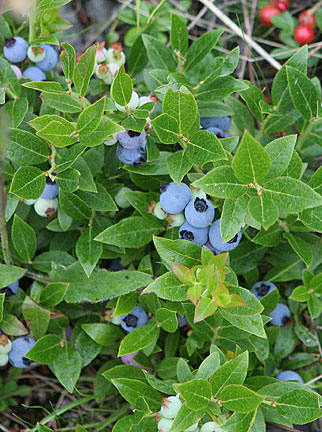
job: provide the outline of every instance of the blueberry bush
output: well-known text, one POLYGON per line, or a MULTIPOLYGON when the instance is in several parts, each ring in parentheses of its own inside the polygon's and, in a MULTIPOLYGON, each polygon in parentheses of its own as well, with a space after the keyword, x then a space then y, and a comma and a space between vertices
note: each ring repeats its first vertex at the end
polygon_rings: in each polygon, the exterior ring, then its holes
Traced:
POLYGON ((28 397, 31 405, 40 405, 34 393, 48 381, 52 386, 44 410, 30 421, 27 408, 16 411, 27 432, 110 430, 117 432, 262 432, 271 423, 289 428, 313 422, 322 416, 321 397, 322 232, 321 85, 315 69, 308 68, 308 45, 296 49, 274 76, 268 99, 259 80, 236 79, 235 71, 239 62, 239 48, 236 44, 225 56, 219 49, 225 30, 218 28, 189 36, 185 17, 171 10, 169 2, 137 2, 137 9, 123 8, 119 14, 120 21, 132 27, 125 32, 125 51, 120 43, 94 43, 77 56, 74 48, 60 36, 70 25, 58 12, 69 0, 35 0, 27 18, 20 26, 9 10, 0 15, 0 239, 0 411, 11 414, 28 397), (51 405, 59 394, 70 396, 69 402, 57 410, 51 405))

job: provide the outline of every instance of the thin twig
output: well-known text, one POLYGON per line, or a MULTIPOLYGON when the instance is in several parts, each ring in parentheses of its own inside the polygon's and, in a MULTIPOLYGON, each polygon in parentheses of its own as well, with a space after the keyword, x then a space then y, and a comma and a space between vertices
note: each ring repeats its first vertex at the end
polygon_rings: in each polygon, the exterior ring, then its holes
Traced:
POLYGON ((199 0, 206 6, 227 26, 238 36, 242 39, 248 44, 259 54, 269 63, 276 69, 279 70, 281 69, 282 65, 278 62, 266 51, 258 44, 248 35, 243 32, 235 23, 216 6, 208 0, 199 0))

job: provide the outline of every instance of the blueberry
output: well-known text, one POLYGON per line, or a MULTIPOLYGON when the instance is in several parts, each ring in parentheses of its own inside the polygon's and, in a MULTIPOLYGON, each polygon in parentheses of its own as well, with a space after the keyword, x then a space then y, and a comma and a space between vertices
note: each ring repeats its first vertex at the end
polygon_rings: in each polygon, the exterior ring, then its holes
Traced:
POLYGON ((127 365, 132 365, 140 367, 140 368, 145 370, 152 374, 152 371, 144 367, 135 361, 134 358, 140 352, 135 352, 130 354, 124 355, 120 357, 122 362, 127 365))
POLYGON ((42 217, 48 217, 50 218, 56 215, 56 211, 58 206, 58 200, 57 198, 50 200, 39 197, 36 201, 34 205, 34 209, 37 214, 42 217))
POLYGON ((290 310, 285 304, 279 303, 278 303, 276 307, 268 316, 272 318, 270 322, 270 324, 278 326, 282 326, 287 324, 290 322, 291 314, 290 310))
POLYGON ((52 200, 58 197, 59 193, 59 188, 58 184, 54 181, 48 176, 46 178, 46 184, 42 193, 40 197, 41 198, 48 200, 52 200))
POLYGON ((121 258, 116 258, 114 259, 113 259, 110 265, 109 270, 110 271, 114 272, 122 270, 126 269, 125 268, 121 263, 121 258))
POLYGON ((58 59, 59 57, 57 49, 52 45, 44 44, 39 45, 45 50, 45 58, 41 61, 37 63, 37 65, 42 71, 47 72, 51 71, 56 65, 58 63, 58 59))
POLYGON ((174 227, 180 227, 185 221, 185 217, 183 212, 179 212, 181 213, 173 214, 169 214, 167 217, 167 221, 169 222, 169 226, 174 227))
POLYGON ((160 200, 161 208, 166 212, 171 214, 175 214, 179 213, 185 209, 191 198, 191 191, 189 187, 184 183, 177 184, 173 182, 169 183, 162 183, 160 190, 160 200))
POLYGON ((196 198, 188 204, 185 209, 185 215, 186 219, 190 224, 190 225, 194 226, 198 228, 203 228, 209 226, 212 222, 214 218, 215 214, 215 210, 213 206, 208 199, 201 198, 196 198))
POLYGON ((9 358, 8 354, 0 354, 0 367, 4 366, 8 363, 9 359, 9 358))
POLYGON ((126 106, 119 105, 119 104, 115 102, 115 105, 118 110, 122 112, 124 112, 128 109, 136 109, 139 103, 139 98, 138 94, 134 91, 132 91, 132 95, 130 100, 126 106))
POLYGON ((171 420, 164 417, 161 417, 160 421, 158 423, 157 427, 159 432, 169 432, 173 424, 174 420, 171 420))
POLYGON ((113 81, 117 74, 119 70, 119 66, 113 63, 109 63, 108 65, 109 69, 109 74, 103 79, 105 83, 109 85, 112 84, 113 81))
POLYGON ((182 403, 179 398, 180 397, 174 396, 169 396, 171 397, 166 397, 162 399, 162 403, 160 411, 161 416, 162 416, 168 419, 174 419, 177 415, 182 405, 182 403))
POLYGON ((32 338, 27 336, 25 337, 20 337, 16 339, 12 343, 12 348, 9 354, 9 360, 11 364, 15 367, 20 368, 25 368, 34 363, 25 357, 29 350, 35 345, 36 341, 32 338))
POLYGON ((197 228, 191 225, 187 222, 185 222, 179 229, 179 238, 187 240, 199 245, 200 246, 202 246, 207 243, 208 239, 209 228, 208 227, 202 228, 197 228))
POLYGON ((212 421, 206 423, 201 427, 200 432, 224 432, 224 430, 216 423, 212 421))
POLYGON ((120 316, 122 319, 121 326, 125 331, 130 332, 131 332, 137 328, 145 325, 148 321, 148 317, 146 312, 139 306, 135 306, 135 307, 129 314, 120 316))
POLYGON ((0 337, 0 354, 7 354, 11 351, 12 347, 12 344, 10 340, 5 334, 2 334, 0 337))
POLYGON ((251 292, 256 296, 256 298, 260 300, 265 296, 275 289, 276 289, 276 285, 275 284, 271 282, 259 281, 253 285, 251 292))
POLYGON ((231 118, 227 116, 223 116, 225 117, 201 117, 200 120, 202 126, 206 129, 213 127, 221 129, 223 131, 227 130, 230 127, 231 123, 231 118))
POLYGON ((168 216, 168 215, 161 207, 161 205, 159 201, 158 203, 154 204, 152 208, 153 208, 153 211, 152 211, 154 215, 155 216, 159 219, 162 220, 166 219, 168 216))
POLYGON ((207 131, 214 133, 217 137, 218 138, 228 138, 229 136, 229 134, 228 134, 221 129, 219 128, 213 127, 209 127, 211 128, 207 128, 207 131))
POLYGON ((27 53, 28 57, 32 62, 37 63, 43 60, 45 60, 44 59, 46 55, 45 49, 40 45, 36 45, 32 46, 29 46, 27 53))
POLYGON ((185 316, 178 315, 180 314, 176 314, 178 323, 178 326, 179 328, 184 327, 188 324, 187 320, 185 316))
POLYGON ((18 79, 20 79, 22 77, 22 73, 20 68, 19 67, 15 65, 11 65, 11 67, 18 79))
POLYGON ((124 52, 122 50, 122 46, 119 44, 117 44, 108 49, 106 53, 106 59, 108 63, 113 63, 118 65, 119 67, 123 65, 124 64, 126 59, 125 56, 124 52))
POLYGON ((6 59, 13 63, 18 63, 22 61, 27 57, 27 53, 28 45, 27 41, 22 38, 18 36, 17 37, 9 38, 5 39, 4 47, 3 49, 4 55, 6 59))
POLYGON ((230 251, 236 248, 239 244, 242 236, 242 232, 241 230, 229 241, 225 243, 222 242, 222 238, 220 230, 220 223, 221 219, 219 219, 214 222, 210 228, 209 233, 209 238, 210 242, 214 249, 219 252, 230 251))
POLYGON ((185 432, 197 432, 199 431, 198 424, 199 423, 196 423, 194 424, 188 428, 183 431, 185 432))
POLYGON ((216 255, 220 253, 220 251, 216 250, 212 245, 210 241, 208 239, 208 242, 204 245, 209 249, 216 255))
POLYGON ((127 198, 126 197, 125 193, 127 192, 131 192, 132 191, 130 188, 126 187, 122 187, 118 192, 114 198, 115 201, 118 207, 124 209, 129 208, 131 205, 127 198))
POLYGON ((297 381, 301 384, 304 384, 304 382, 301 376, 297 373, 293 371, 290 370, 286 370, 281 372, 275 377, 281 381, 297 381))
POLYGON ((118 138, 119 144, 128 149, 134 149, 139 148, 144 146, 145 142, 145 138, 146 134, 144 130, 140 133, 135 131, 128 130, 123 132, 118 133, 118 138))
POLYGON ((97 43, 96 59, 95 57, 95 59, 97 63, 101 63, 105 61, 107 52, 107 50, 105 47, 105 42, 100 42, 102 43, 97 43))
POLYGON ((5 288, 0 289, 0 293, 4 293, 8 296, 16 294, 19 288, 19 280, 16 281, 10 284, 5 288))
POLYGON ((120 162, 121 162, 127 165, 135 165, 140 163, 141 162, 146 160, 144 156, 144 150, 141 148, 128 149, 120 145, 118 145, 116 150, 116 154, 120 162))
POLYGON ((36 66, 31 66, 24 70, 24 71, 22 75, 25 78, 30 78, 32 82, 33 81, 41 81, 46 80, 46 76, 44 72, 36 66))

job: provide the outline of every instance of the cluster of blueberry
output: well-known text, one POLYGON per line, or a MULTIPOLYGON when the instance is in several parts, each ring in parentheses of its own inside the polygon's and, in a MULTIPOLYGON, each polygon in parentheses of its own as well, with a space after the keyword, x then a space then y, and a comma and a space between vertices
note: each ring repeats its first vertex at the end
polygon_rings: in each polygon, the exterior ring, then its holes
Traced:
POLYGON ((46 178, 46 184, 42 193, 40 197, 36 200, 24 200, 23 202, 28 205, 33 205, 35 211, 39 216, 44 217, 48 217, 50 218, 56 215, 56 211, 58 206, 58 202, 59 188, 58 184, 48 176, 46 178))
MULTIPOLYGON (((289 308, 284 304, 278 303, 276 307, 272 312, 267 315, 272 318, 270 322, 271 325, 279 326, 288 325, 291 319, 291 312, 289 308)), ((260 281, 253 285, 251 292, 255 295, 257 299, 261 300, 265 296, 277 288, 275 284, 271 282, 260 281)))
MULTIPOLYGON (((180 399, 180 393, 175 396, 171 396, 163 398, 161 408, 156 417, 156 419, 158 422, 158 432, 169 432, 179 411, 182 406, 182 403, 180 399)), ((225 432, 215 422, 211 421, 206 423, 204 423, 200 428, 198 423, 193 424, 183 432, 225 432)))
POLYGON ((169 213, 171 219, 176 222, 171 225, 177 226, 181 225, 179 229, 179 238, 191 241, 201 246, 205 245, 216 254, 226 251, 230 251, 236 248, 241 240, 242 234, 241 229, 229 242, 223 243, 220 228, 221 218, 213 222, 215 215, 215 210, 213 205, 207 198, 205 193, 200 190, 192 190, 184 183, 177 184, 173 182, 171 183, 162 183, 160 190, 160 202, 154 206, 153 212, 155 216, 161 219, 167 218, 169 213))
POLYGON ((97 43, 96 62, 95 69, 95 73, 97 78, 103 80, 106 84, 110 85, 113 81, 117 74, 120 67, 125 64, 126 58, 121 44, 117 43, 112 44, 110 48, 108 49, 105 48, 105 42, 97 43))
POLYGON ((34 346, 36 342, 33 338, 26 336, 21 337, 17 338, 11 342, 11 340, 4 334, 0 334, 0 366, 5 366, 9 361, 12 366, 19 368, 26 368, 33 364, 33 362, 25 357, 26 353, 34 346))
POLYGON ((200 122, 203 128, 210 132, 214 133, 218 138, 228 138, 230 135, 226 132, 229 128, 231 124, 231 119, 228 115, 223 117, 202 117, 200 118, 200 122))
POLYGON ((46 74, 44 73, 51 71, 57 64, 59 57, 59 53, 56 46, 47 44, 31 45, 30 46, 26 40, 18 36, 5 39, 4 48, 3 50, 5 58, 12 63, 22 63, 27 57, 32 62, 36 64, 36 66, 29 66, 22 72, 18 66, 14 65, 11 66, 18 79, 22 77, 29 78, 33 81, 41 81, 46 80, 46 74))

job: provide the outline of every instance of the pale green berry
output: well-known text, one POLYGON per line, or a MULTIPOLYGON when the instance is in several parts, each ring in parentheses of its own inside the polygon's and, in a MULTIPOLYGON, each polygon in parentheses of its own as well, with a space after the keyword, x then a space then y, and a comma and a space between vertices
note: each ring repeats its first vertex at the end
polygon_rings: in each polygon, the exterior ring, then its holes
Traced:
POLYGON ((110 146, 116 144, 117 140, 117 137, 118 133, 116 133, 110 136, 113 138, 111 139, 104 140, 104 144, 108 146, 110 146))
POLYGON ((0 354, 0 367, 3 366, 5 366, 8 362, 9 358, 8 354, 0 354))
POLYGON ((36 63, 41 62, 46 57, 46 53, 44 48, 39 45, 32 45, 34 46, 29 46, 27 53, 28 58, 33 62, 36 63))
POLYGON ((206 193, 202 191, 203 190, 191 186, 190 188, 191 190, 191 200, 194 200, 196 198, 205 199, 207 198, 206 193))
POLYGON ((10 351, 12 347, 12 344, 10 340, 6 335, 2 334, 0 337, 0 354, 8 354, 10 351))
POLYGON ((161 207, 160 202, 157 202, 153 209, 153 213, 158 219, 162 220, 166 219, 168 215, 161 207))
POLYGON ((178 227, 182 226, 185 221, 185 217, 183 212, 180 212, 180 213, 172 215, 173 214, 169 214, 168 218, 166 219, 169 221, 169 225, 173 227, 178 227))
POLYGON ((178 398, 174 396, 169 396, 171 397, 164 398, 162 399, 162 403, 160 411, 161 415, 161 416, 165 417, 169 419, 174 419, 178 413, 182 405, 182 403, 179 398, 178 398))
POLYGON ((188 428, 183 431, 185 432, 194 432, 197 428, 198 430, 198 423, 196 423, 194 424, 188 428))
POLYGON ((23 203, 30 206, 31 205, 32 205, 37 201, 35 200, 32 199, 28 200, 24 200, 23 203))
POLYGON ((158 431, 161 432, 169 432, 172 426, 173 422, 174 421, 167 418, 162 417, 158 424, 158 431))
POLYGON ((109 63, 108 65, 109 69, 109 73, 103 80, 105 83, 109 85, 112 84, 112 83, 118 72, 119 68, 119 66, 113 63, 109 63))
POLYGON ((126 197, 125 193, 127 192, 131 192, 131 189, 127 187, 122 187, 118 193, 116 195, 114 199, 118 207, 122 208, 123 209, 129 208, 131 205, 126 197))
POLYGON ((107 51, 105 58, 106 58, 107 62, 116 64, 120 67, 121 66, 125 63, 126 59, 124 52, 118 49, 113 48, 109 48, 107 51))
POLYGON ((220 428, 218 424, 212 421, 206 423, 201 427, 200 432, 224 432, 224 430, 220 428))
POLYGON ((56 215, 56 211, 58 206, 58 199, 56 198, 51 200, 43 199, 45 198, 40 198, 35 202, 34 207, 35 211, 39 216, 44 217, 48 217, 50 218, 56 215))
POLYGON ((139 102, 139 98, 138 94, 134 91, 133 90, 131 98, 127 105, 126 106, 122 106, 115 102, 115 105, 118 110, 122 112, 124 112, 128 109, 134 108, 133 109, 137 108, 139 102))

